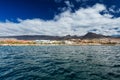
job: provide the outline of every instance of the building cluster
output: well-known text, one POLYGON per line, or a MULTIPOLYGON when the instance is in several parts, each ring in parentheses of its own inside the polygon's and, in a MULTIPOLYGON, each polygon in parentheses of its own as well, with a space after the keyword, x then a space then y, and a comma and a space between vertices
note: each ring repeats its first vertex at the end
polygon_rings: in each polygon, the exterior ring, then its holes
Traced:
POLYGON ((74 41, 70 40, 35 40, 35 43, 38 44, 70 44, 68 45, 76 44, 74 41))

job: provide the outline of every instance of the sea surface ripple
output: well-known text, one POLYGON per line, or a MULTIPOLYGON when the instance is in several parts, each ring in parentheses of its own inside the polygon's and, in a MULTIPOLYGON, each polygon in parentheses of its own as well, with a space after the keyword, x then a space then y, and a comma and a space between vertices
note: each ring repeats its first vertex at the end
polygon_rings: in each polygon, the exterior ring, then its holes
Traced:
POLYGON ((120 46, 0 46, 0 80, 120 80, 120 46))

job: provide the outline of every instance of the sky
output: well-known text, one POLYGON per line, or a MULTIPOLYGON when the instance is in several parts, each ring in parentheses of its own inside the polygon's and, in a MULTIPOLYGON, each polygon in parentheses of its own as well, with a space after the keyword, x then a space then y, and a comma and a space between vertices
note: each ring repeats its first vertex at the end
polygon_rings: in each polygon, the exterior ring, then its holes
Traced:
POLYGON ((0 0, 0 36, 4 36, 23 35, 47 35, 58 36, 73 35, 77 35, 79 36, 84 35, 89 32, 93 32, 99 34, 107 35, 111 36, 116 35, 120 35, 120 0, 0 0))

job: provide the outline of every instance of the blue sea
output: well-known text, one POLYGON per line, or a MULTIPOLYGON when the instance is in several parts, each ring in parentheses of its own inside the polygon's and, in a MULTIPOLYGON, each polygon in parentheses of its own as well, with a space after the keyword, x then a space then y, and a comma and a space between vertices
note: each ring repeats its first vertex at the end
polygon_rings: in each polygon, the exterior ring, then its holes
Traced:
POLYGON ((0 46, 0 80, 120 80, 120 46, 0 46))

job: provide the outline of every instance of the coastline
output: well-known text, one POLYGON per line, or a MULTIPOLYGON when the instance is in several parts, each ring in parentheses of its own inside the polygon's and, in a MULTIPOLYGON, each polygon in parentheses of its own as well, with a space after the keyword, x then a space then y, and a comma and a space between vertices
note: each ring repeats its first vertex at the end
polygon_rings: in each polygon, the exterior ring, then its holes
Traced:
POLYGON ((110 45, 114 45, 114 46, 118 45, 119 47, 120 43, 120 39, 114 39, 105 38, 101 39, 77 39, 63 40, 22 40, 10 39, 0 40, 0 46, 93 46, 91 45, 95 46, 108 45, 109 46, 110 45))
POLYGON ((0 46, 120 46, 120 44, 0 44, 0 46))

